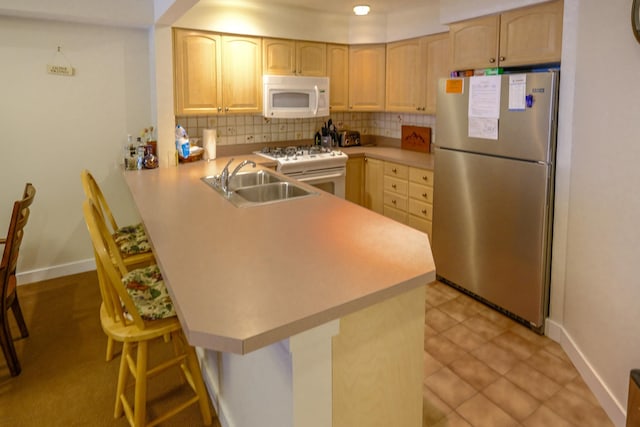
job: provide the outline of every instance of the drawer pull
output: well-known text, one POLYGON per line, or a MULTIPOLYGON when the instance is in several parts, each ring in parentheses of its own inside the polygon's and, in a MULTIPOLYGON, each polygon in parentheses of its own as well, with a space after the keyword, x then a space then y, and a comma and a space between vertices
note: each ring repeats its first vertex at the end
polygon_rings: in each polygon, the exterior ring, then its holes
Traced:
POLYGON ((396 203, 397 203, 395 199, 393 199, 392 202, 392 204, 396 205, 396 203))
POLYGON ((422 178, 423 180, 428 182, 428 176, 423 176, 422 178))
POLYGON ((397 173, 397 168, 392 168, 392 172, 395 173, 397 173))
POLYGON ((391 186, 394 190, 395 188, 396 190, 397 186, 396 184, 392 184, 391 186))
POLYGON ((422 197, 426 199, 427 199, 427 193, 422 193, 422 197))
POLYGON ((422 209, 421 212, 423 215, 426 215, 427 213, 426 209, 422 209))

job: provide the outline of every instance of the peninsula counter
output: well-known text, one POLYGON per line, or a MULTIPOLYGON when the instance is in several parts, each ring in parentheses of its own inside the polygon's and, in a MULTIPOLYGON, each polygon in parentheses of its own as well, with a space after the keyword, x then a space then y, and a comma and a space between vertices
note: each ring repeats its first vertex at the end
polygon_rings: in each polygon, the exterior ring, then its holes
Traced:
MULTIPOLYGON (((220 158, 210 162, 201 161, 169 168, 125 172, 124 176, 141 217, 184 330, 191 344, 198 347, 205 378, 223 426, 286 426, 421 425, 424 312, 424 288, 436 275, 427 235, 317 189, 319 195, 254 207, 237 208, 200 180, 203 176, 219 174, 229 158, 220 158)), ((247 155, 238 158, 232 166, 247 158, 269 167, 259 156, 247 155)))

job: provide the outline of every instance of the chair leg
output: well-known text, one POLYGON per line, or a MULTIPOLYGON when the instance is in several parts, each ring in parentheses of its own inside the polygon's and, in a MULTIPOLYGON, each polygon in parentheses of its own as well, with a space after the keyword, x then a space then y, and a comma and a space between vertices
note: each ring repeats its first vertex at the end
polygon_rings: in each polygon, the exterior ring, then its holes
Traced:
POLYGON ((204 425, 210 426, 212 422, 212 417, 208 393, 202 377, 202 375, 196 353, 194 348, 187 343, 185 337, 181 337, 186 341, 183 341, 185 347, 185 351, 187 355, 187 363, 192 379, 195 391, 199 398, 199 405, 204 425))
POLYGON ((13 300, 11 304, 11 308, 19 328, 22 338, 25 338, 29 336, 29 333, 22 313, 17 294, 14 294, 13 300))
POLYGON ((146 406, 147 384, 147 368, 148 346, 148 341, 142 341, 138 343, 135 382, 134 409, 134 427, 143 427, 146 423, 146 406))
POLYGON ((114 418, 120 418, 123 413, 123 406, 122 399, 128 378, 129 370, 127 359, 129 357, 131 350, 131 343, 124 342, 121 357, 118 378, 116 394, 116 398, 114 414, 114 418))
POLYGON ((107 337, 107 341, 106 358, 106 362, 108 362, 112 360, 113 358, 113 353, 114 341, 111 337, 107 337))
POLYGON ((21 368, 14 345, 8 323, 6 317, 6 313, 0 313, 0 344, 10 372, 11 376, 18 376, 21 372, 21 368))

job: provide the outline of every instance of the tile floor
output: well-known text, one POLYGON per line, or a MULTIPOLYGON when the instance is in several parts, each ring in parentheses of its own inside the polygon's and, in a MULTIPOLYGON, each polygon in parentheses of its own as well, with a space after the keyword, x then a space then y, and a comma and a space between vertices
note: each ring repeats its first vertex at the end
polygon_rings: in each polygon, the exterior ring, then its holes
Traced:
POLYGON ((580 426, 607 427, 613 425, 560 346, 552 340, 537 334, 471 298, 442 283, 435 282, 427 286, 424 355, 425 376, 423 390, 423 427, 499 427, 506 426, 547 427, 580 426))

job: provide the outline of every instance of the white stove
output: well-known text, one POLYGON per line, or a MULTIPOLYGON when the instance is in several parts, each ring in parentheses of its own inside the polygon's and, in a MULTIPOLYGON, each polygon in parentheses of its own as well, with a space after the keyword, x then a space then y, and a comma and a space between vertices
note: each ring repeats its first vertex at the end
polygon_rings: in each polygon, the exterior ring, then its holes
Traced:
POLYGON ((307 146, 273 147, 268 147, 253 153, 278 162, 277 171, 304 182, 308 183, 337 196, 344 198, 347 155, 343 152, 324 147, 313 145, 307 146))
POLYGON ((346 167, 346 163, 348 156, 343 152, 319 146, 311 145, 310 146, 272 147, 266 147, 262 150, 254 153, 278 162, 277 171, 286 174, 315 171, 320 170, 338 167, 346 167))

